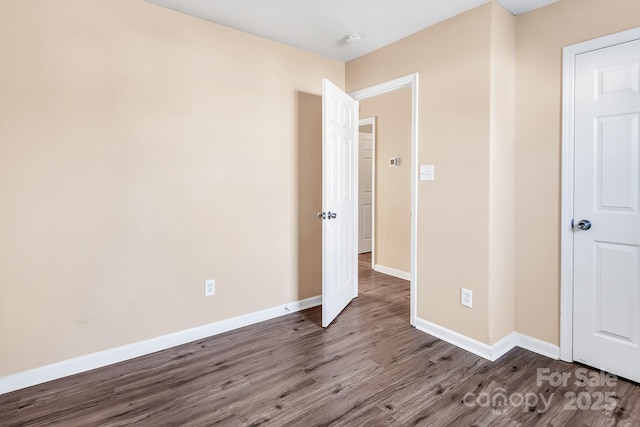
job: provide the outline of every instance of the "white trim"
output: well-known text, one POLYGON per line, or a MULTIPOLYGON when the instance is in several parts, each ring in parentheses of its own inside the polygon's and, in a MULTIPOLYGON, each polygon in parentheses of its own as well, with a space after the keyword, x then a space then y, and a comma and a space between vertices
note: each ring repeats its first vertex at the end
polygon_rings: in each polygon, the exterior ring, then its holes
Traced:
POLYGON ((376 116, 365 118, 359 120, 359 127, 365 125, 372 125, 372 196, 372 215, 371 222, 372 220, 371 241, 371 268, 375 270, 375 218, 376 186, 376 171, 377 173, 376 164, 376 116))
POLYGON ((488 360, 493 361, 510 350, 514 345, 511 341, 511 334, 498 342, 496 348, 487 344, 476 340, 431 322, 418 318, 416 324, 416 328, 421 331, 433 336, 488 360))
POLYGON ((556 360, 559 358, 559 347, 549 343, 515 332, 508 335, 492 345, 487 344, 476 340, 431 322, 418 318, 416 322, 416 328, 421 331, 426 333, 479 356, 490 361, 495 361, 507 353, 513 348, 519 347, 556 360))
POLYGON ((494 344, 490 346, 491 350, 491 354, 493 358, 492 361, 496 361, 517 346, 515 333, 511 333, 504 337, 494 344))
POLYGON ((0 378, 0 395, 6 393, 83 372, 117 363, 215 335, 292 313, 321 305, 321 296, 314 297, 239 316, 170 334, 86 355, 6 376, 0 378))
POLYGON ((373 267, 375 271, 401 279, 411 281, 411 272, 406 272, 388 267, 378 264, 373 267))
POLYGON ((417 319, 417 261, 418 257, 417 238, 418 228, 417 224, 418 212, 418 188, 417 184, 418 178, 418 100, 419 88, 418 83, 419 77, 418 73, 415 73, 402 77, 364 89, 350 93, 350 95, 357 101, 379 95, 406 87, 410 87, 412 92, 411 137, 411 164, 412 168, 411 175, 411 268, 410 291, 410 324, 415 326, 417 319))
POLYGON ((573 231, 571 225, 571 221, 573 217, 574 181, 574 97, 575 62, 575 56, 588 52, 635 40, 640 39, 640 27, 566 47, 563 50, 563 76, 562 80, 563 90, 562 141, 562 169, 561 236, 561 281, 560 322, 560 359, 569 362, 573 362, 573 231))
POLYGON ((556 345, 547 342, 516 332, 513 333, 515 340, 515 346, 528 350, 547 357, 556 360, 560 359, 560 347, 556 345))
POLYGON ((414 73, 409 75, 401 77, 366 88, 352 92, 349 95, 358 101, 364 99, 394 91, 401 88, 412 86, 417 81, 418 73, 414 73))

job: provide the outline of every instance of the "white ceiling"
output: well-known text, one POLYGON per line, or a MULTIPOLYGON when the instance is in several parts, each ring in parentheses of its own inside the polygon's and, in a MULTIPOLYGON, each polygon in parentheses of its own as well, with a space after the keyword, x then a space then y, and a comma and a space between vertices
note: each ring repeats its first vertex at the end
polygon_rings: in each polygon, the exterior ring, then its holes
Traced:
MULTIPOLYGON (((145 0, 152 3, 210 21, 344 62, 349 61, 484 3, 489 0, 145 0), (363 38, 360 43, 349 45, 344 42, 344 36, 351 32, 361 33, 363 38)), ((515 16, 558 1, 554 0, 497 0, 515 16)))

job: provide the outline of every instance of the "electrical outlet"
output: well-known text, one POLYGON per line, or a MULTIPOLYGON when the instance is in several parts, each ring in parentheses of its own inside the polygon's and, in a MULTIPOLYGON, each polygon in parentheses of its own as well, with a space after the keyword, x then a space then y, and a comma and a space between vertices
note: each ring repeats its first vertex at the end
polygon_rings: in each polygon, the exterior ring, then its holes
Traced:
POLYGON ((205 280, 205 296, 211 296, 215 295, 215 280, 213 279, 208 279, 210 280, 205 280))
POLYGON ((464 288, 461 288, 461 305, 465 306, 469 308, 472 308, 472 291, 464 288))

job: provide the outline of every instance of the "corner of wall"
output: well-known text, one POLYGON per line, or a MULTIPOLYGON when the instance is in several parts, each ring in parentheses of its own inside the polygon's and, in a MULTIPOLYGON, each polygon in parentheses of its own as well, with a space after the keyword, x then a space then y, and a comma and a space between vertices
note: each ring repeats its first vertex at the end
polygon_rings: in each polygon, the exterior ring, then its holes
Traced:
POLYGON ((512 333, 515 329, 515 146, 515 68, 516 18, 499 4, 492 0, 490 70, 491 90, 490 111, 490 163, 489 242, 489 316, 490 344, 495 343, 512 333))

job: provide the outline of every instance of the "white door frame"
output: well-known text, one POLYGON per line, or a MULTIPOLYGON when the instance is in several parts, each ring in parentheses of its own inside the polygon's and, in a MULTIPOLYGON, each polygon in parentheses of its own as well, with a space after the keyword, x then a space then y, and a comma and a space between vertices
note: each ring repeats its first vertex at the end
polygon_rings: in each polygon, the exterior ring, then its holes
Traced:
POLYGON ((561 223, 561 290, 560 313, 560 359, 569 362, 573 362, 573 290, 574 283, 573 266, 573 231, 571 223, 573 218, 574 204, 574 111, 575 99, 574 95, 575 63, 576 55, 640 39, 640 27, 633 29, 566 47, 563 50, 563 84, 562 149, 562 200, 561 223))
POLYGON ((417 239, 418 197, 417 185, 418 173, 418 73, 415 73, 350 93, 350 95, 357 101, 376 96, 399 89, 410 86, 412 94, 411 135, 411 260, 410 265, 411 269, 410 274, 410 324, 414 327, 416 323, 417 301, 417 239))
POLYGON ((372 148, 372 204, 372 214, 371 246, 372 244, 371 253, 371 268, 374 270, 375 266, 375 207, 376 199, 375 195, 376 185, 376 137, 376 117, 367 117, 359 120, 359 127, 366 125, 372 125, 372 141, 373 139, 372 148))

